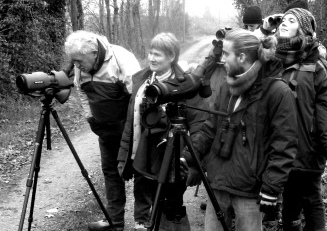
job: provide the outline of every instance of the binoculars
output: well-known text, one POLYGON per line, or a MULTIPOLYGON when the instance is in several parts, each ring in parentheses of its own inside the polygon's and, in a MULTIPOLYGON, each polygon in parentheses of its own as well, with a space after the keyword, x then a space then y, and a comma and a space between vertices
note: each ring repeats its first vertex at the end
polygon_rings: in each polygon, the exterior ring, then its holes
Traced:
POLYGON ((276 16, 274 17, 272 16, 268 18, 268 23, 273 26, 279 25, 282 21, 282 17, 280 16, 276 16))
POLYGON ((227 119, 222 122, 221 127, 220 133, 218 139, 218 144, 217 151, 219 156, 224 158, 226 159, 230 158, 232 151, 234 142, 236 137, 237 131, 237 124, 231 123, 227 119))

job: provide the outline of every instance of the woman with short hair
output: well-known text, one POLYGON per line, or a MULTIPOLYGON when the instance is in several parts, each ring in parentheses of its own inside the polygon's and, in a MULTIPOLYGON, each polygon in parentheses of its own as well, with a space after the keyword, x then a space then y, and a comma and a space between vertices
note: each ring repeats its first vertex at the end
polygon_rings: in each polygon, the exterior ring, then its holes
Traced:
MULTIPOLYGON (((148 57, 149 66, 134 75, 133 76, 133 91, 127 114, 127 118, 121 142, 118 158, 119 163, 118 168, 121 175, 125 180, 129 180, 134 176, 134 195, 135 199, 134 208, 135 231, 146 231, 145 223, 149 221, 151 208, 158 184, 157 181, 163 157, 165 153, 169 129, 170 131, 170 121, 165 112, 166 104, 153 106, 158 109, 158 122, 152 126, 142 123, 143 116, 149 104, 145 94, 145 91, 150 84, 157 82, 163 83, 167 86, 179 86, 181 83, 189 81, 190 76, 184 72, 177 63, 179 58, 180 49, 179 44, 175 36, 170 33, 160 33, 151 40, 148 57)), ((183 204, 183 195, 186 189, 186 175, 181 182, 165 184, 165 189, 164 194, 166 198, 163 212, 168 220, 183 219, 187 219, 185 207, 183 204)), ((180 109, 179 114, 186 119, 186 127, 189 131, 191 136, 197 130, 198 130, 207 117, 207 114, 196 110, 180 109)), ((192 99, 186 100, 187 103, 195 106, 206 107, 204 101, 198 95, 192 99)), ((190 229, 188 220, 181 223, 188 225, 188 230, 190 229)))

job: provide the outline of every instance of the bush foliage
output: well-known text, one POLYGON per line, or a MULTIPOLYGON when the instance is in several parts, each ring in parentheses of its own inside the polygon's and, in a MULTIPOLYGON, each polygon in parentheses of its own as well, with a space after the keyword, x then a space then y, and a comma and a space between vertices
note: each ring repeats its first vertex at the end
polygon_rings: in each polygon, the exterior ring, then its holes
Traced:
POLYGON ((14 89, 15 78, 18 74, 38 71, 42 71, 46 72, 53 69, 59 69, 62 57, 62 46, 65 35, 65 0, 59 0, 44 1, 38 0, 5 0, 0 2, 0 57, 1 61, 0 66, 0 94, 5 96, 14 89))

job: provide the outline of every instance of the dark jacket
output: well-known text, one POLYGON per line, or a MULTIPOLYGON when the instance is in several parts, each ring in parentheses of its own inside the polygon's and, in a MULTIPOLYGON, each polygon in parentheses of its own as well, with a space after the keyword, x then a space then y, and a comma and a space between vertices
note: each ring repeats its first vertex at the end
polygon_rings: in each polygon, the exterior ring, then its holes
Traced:
MULTIPOLYGON (((164 111, 158 124, 158 125, 150 129, 144 129, 141 134, 141 139, 139 143, 134 162, 138 161, 138 165, 133 167, 139 172, 152 178, 156 178, 161 166, 161 162, 166 148, 166 142, 159 146, 157 145, 167 138, 168 132, 170 128, 170 122, 164 111), (146 163, 148 171, 144 171, 140 165, 140 157, 149 161, 146 163)), ((121 141, 121 145, 118 156, 118 161, 123 163, 122 177, 126 179, 131 178, 132 164, 131 156, 133 141, 133 129, 135 97, 141 85, 151 76, 152 72, 148 67, 133 75, 133 91, 129 104, 126 123, 121 141)), ((184 117, 186 121, 185 127, 189 132, 191 136, 199 129, 208 116, 207 113, 192 109, 179 109, 180 116, 184 117)), ((207 103, 197 94, 194 98, 185 100, 186 105, 190 105, 204 109, 207 109, 207 103)), ((173 66, 173 70, 175 74, 174 80, 167 79, 166 83, 177 81, 179 76, 185 76, 188 78, 187 74, 183 73, 179 66, 173 66)))
POLYGON ((296 93, 296 107, 298 115, 297 119, 298 125, 299 139, 298 152, 293 165, 297 170, 321 173, 324 171, 327 154, 327 75, 326 70, 321 60, 318 59, 319 53, 316 43, 307 57, 303 60, 301 64, 297 63, 285 69, 282 77, 288 82, 293 79, 293 84, 296 80, 297 86, 293 88, 291 83, 290 85, 296 93))
MULTIPOLYGON (((291 90, 284 81, 273 77, 281 70, 281 66, 274 62, 262 66, 259 71, 257 79, 249 90, 243 95, 243 99, 239 105, 230 115, 229 122, 237 125, 234 141, 232 141, 232 137, 227 137, 226 142, 231 142, 231 154, 229 158, 221 157, 219 153, 219 147, 221 139, 220 135, 222 131, 221 127, 222 123, 226 118, 219 116, 211 116, 204 124, 200 131, 193 137, 192 141, 197 154, 201 159, 207 154, 209 155, 207 161, 207 173, 208 179, 214 189, 223 190, 236 195, 253 198, 257 197, 260 189, 266 193, 272 195, 277 195, 281 193, 296 154, 297 142, 297 129, 295 105, 293 96, 291 90)), ((224 83, 215 104, 215 110, 226 112, 231 101, 231 95, 227 83, 224 83)))

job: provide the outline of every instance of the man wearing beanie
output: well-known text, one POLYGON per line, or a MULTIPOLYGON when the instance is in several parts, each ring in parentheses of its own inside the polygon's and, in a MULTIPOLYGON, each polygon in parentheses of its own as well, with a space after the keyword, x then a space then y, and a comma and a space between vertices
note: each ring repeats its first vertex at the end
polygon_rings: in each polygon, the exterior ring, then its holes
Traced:
POLYGON ((243 19, 244 28, 248 30, 253 32, 255 30, 259 28, 262 23, 262 14, 260 8, 257 6, 250 6, 246 8, 244 12, 243 19))

